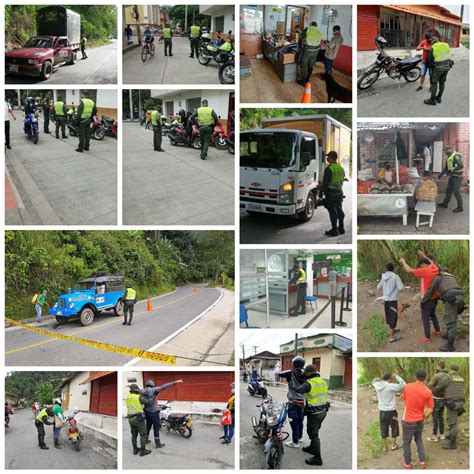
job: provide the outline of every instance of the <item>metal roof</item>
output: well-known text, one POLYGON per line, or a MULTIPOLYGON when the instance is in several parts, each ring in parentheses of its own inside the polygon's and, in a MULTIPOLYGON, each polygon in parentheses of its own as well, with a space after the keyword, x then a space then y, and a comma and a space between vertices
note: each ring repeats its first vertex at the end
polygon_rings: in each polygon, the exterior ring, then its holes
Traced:
POLYGON ((268 123, 282 121, 291 121, 312 120, 322 120, 327 119, 341 127, 344 128, 351 132, 351 128, 343 124, 329 115, 327 114, 316 114, 314 115, 298 116, 294 116, 275 118, 270 118, 262 119, 262 123, 268 123))
POLYGON ((456 25, 461 26, 461 18, 458 16, 452 13, 446 8, 439 5, 380 5, 383 7, 394 10, 399 11, 410 14, 422 16, 435 19, 440 21, 450 23, 456 25))

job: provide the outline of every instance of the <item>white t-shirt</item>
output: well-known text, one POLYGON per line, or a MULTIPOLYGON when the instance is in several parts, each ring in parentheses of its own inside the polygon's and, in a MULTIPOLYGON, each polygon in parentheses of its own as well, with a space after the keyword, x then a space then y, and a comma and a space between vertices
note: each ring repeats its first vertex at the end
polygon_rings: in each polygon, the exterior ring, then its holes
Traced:
POLYGON ((5 121, 9 121, 10 119, 10 113, 12 110, 12 108, 9 102, 5 101, 5 121))

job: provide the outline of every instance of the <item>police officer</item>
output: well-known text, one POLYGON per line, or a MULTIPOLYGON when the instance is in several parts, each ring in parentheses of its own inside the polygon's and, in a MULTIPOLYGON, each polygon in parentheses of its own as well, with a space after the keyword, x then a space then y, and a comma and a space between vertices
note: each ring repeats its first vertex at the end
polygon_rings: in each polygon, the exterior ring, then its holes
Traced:
POLYGON ((294 269, 293 276, 290 282, 296 284, 297 288, 297 297, 296 314, 305 314, 306 304, 307 282, 307 278, 306 274, 305 269, 297 264, 295 264, 294 269))
POLYGON ((173 56, 172 51, 172 31, 169 24, 166 24, 165 28, 163 29, 164 49, 164 55, 167 56, 173 56))
POLYGON ((153 131, 153 135, 154 151, 161 152, 166 151, 162 147, 162 119, 161 108, 157 105, 153 111, 152 110, 151 117, 151 122, 153 131))
POLYGON ((463 159, 461 154, 454 150, 452 146, 449 143, 445 148, 446 160, 445 167, 438 177, 439 179, 446 174, 448 175, 448 183, 444 200, 437 205, 440 207, 447 208, 453 193, 457 202, 457 207, 452 211, 455 213, 463 212, 463 202, 460 190, 462 183, 464 170, 463 159))
POLYGON ((323 203, 328 211, 332 228, 324 233, 331 237, 345 233, 344 224, 344 219, 345 215, 342 207, 344 195, 343 194, 343 183, 345 176, 344 168, 337 162, 338 156, 336 151, 331 151, 326 155, 328 164, 324 171, 323 180, 320 191, 320 197, 325 196, 323 203))
POLYGON ((201 144, 201 159, 206 161, 209 146, 211 141, 213 130, 218 121, 217 115, 213 109, 208 106, 208 100, 202 100, 202 106, 197 109, 191 116, 191 123, 196 123, 199 128, 201 144))
POLYGON ((81 100, 78 108, 76 114, 76 118, 79 122, 78 132, 79 136, 79 143, 78 148, 74 151, 82 153, 84 150, 89 151, 90 139, 90 126, 93 115, 94 117, 97 113, 96 105, 93 100, 89 98, 83 93, 81 96, 81 100))
POLYGON ((431 71, 430 78, 430 85, 431 97, 423 102, 428 105, 436 105, 437 103, 441 103, 442 96, 445 88, 445 84, 448 73, 452 66, 451 53, 449 45, 446 43, 439 41, 438 34, 434 34, 431 39, 431 48, 428 53, 427 58, 427 63, 428 67, 431 71))
POLYGON ((307 380, 302 384, 298 385, 292 381, 290 383, 291 388, 297 393, 301 393, 305 394, 305 414, 307 418, 307 433, 311 442, 308 447, 303 447, 303 451, 313 455, 310 459, 305 460, 306 464, 319 466, 323 464, 321 453, 321 445, 319 437, 319 431, 323 422, 327 415, 330 406, 328 392, 328 387, 325 381, 321 377, 314 365, 308 364, 303 372, 307 380))
POLYGON ((190 28, 189 32, 189 36, 191 51, 190 58, 194 58, 195 53, 197 58, 198 56, 198 52, 199 40, 201 33, 201 27, 195 24, 193 24, 190 28))
POLYGON ((127 287, 124 298, 124 320, 123 325, 129 325, 130 327, 133 318, 134 312, 134 307, 137 301, 137 295, 136 290, 130 287, 127 287), (126 321, 128 317, 128 322, 126 321))
POLYGON ((301 54, 300 64, 301 70, 301 80, 297 82, 304 87, 308 81, 309 83, 313 72, 313 67, 317 59, 323 37, 324 36, 314 20, 310 25, 310 26, 304 29, 299 38, 299 45, 302 51, 301 54))
POLYGON ((144 412, 143 399, 139 394, 140 390, 137 384, 131 384, 129 388, 130 392, 127 396, 125 402, 127 410, 127 416, 131 430, 133 451, 134 456, 140 452, 140 456, 144 456, 150 454, 151 450, 146 449, 146 442, 147 436, 145 416, 144 412), (138 434, 140 437, 140 449, 137 444, 138 434))
POLYGON ((56 123, 55 128, 55 133, 56 139, 59 139, 59 129, 61 129, 62 138, 67 140, 66 131, 66 115, 67 111, 64 102, 61 100, 59 100, 54 103, 54 114, 56 123))
POLYGON ((84 60, 88 58, 86 51, 87 39, 84 35, 81 36, 80 45, 82 56, 82 58, 80 59, 84 60))
POLYGON ((51 425, 55 424, 47 420, 53 416, 53 410, 51 406, 47 406, 40 410, 35 419, 35 425, 37 429, 38 433, 38 444, 39 448, 44 450, 48 450, 49 448, 45 443, 45 432, 44 425, 51 425))
POLYGON ((50 98, 47 94, 43 99, 42 106, 43 113, 44 127, 44 133, 46 134, 50 134, 49 128, 50 116, 50 98))
POLYGON ((458 372, 460 368, 454 364, 450 367, 451 371, 449 375, 450 381, 445 393, 446 406, 447 410, 447 420, 449 431, 445 438, 449 439, 448 443, 442 446, 445 449, 457 449, 456 440, 459 430, 457 425, 459 416, 465 412, 464 402, 465 404, 464 381, 458 372))

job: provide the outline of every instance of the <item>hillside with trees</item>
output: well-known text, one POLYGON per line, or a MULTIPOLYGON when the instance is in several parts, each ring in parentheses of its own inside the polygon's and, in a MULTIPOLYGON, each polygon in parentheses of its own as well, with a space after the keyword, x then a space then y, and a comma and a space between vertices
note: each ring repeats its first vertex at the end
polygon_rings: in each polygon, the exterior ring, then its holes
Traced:
POLYGON ((5 392, 11 395, 25 399, 28 405, 36 401, 40 403, 52 403, 53 398, 60 396, 60 388, 64 380, 71 372, 44 372, 40 371, 32 372, 20 372, 9 372, 5 378, 5 392))

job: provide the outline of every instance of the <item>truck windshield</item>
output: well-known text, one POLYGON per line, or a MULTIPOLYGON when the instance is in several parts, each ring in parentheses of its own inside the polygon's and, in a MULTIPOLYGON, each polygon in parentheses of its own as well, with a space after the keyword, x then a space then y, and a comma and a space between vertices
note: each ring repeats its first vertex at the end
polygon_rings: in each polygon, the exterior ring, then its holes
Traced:
POLYGON ((81 281, 76 284, 76 288, 75 289, 79 291, 89 290, 94 288, 94 281, 90 282, 81 281))
POLYGON ((25 45, 25 47, 30 48, 42 48, 47 49, 52 47, 52 39, 44 38, 32 38, 28 40, 28 41, 25 45))
POLYGON ((272 132, 247 133, 242 133, 240 137, 240 165, 244 166, 260 168, 275 168, 279 169, 291 167, 295 164, 298 143, 297 134, 289 132, 272 132))

